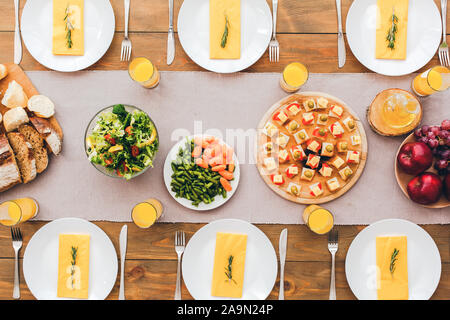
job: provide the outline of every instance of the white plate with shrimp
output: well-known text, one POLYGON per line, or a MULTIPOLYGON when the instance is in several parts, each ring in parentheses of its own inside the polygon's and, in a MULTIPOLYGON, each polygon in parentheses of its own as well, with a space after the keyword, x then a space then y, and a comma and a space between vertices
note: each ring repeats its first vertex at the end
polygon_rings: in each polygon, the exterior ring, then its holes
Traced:
MULTIPOLYGON (((198 211, 202 211, 211 210, 219 207, 226 203, 233 195, 238 187, 240 175, 240 171, 238 159, 234 151, 233 152, 233 161, 235 165, 235 168, 233 172, 233 180, 229 181, 232 189, 228 191, 225 198, 219 194, 214 197, 214 201, 207 204, 203 202, 201 202, 196 206, 192 204, 192 200, 181 197, 176 197, 176 193, 172 189, 171 184, 172 180, 172 176, 174 172, 171 165, 172 161, 175 161, 180 148, 185 148, 186 142, 191 141, 198 136, 189 136, 182 139, 173 146, 166 158, 163 171, 165 184, 167 189, 170 194, 178 203, 187 208, 198 211)), ((228 146, 230 148, 227 144, 220 139, 216 138, 219 144, 228 146)))

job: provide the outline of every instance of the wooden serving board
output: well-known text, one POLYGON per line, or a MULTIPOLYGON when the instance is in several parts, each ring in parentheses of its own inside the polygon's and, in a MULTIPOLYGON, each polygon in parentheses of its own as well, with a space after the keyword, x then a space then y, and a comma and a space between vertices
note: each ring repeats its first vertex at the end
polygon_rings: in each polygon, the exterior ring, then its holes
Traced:
MULTIPOLYGON (((409 196, 407 190, 407 185, 410 180, 414 178, 414 176, 406 173, 402 171, 398 164, 397 160, 398 154, 403 145, 407 143, 416 141, 413 132, 403 141, 398 150, 395 157, 394 162, 395 174, 397 182, 405 196, 412 201, 409 196)), ((434 203, 435 204, 427 205, 417 204, 428 208, 432 208, 437 209, 441 208, 450 207, 450 201, 446 199, 445 195, 442 194, 438 202, 434 203)), ((437 174, 437 171, 431 166, 426 172, 432 172, 437 174)))
MULTIPOLYGON (((22 86, 28 98, 39 93, 25 73, 20 66, 12 63, 4 65, 8 68, 8 75, 4 79, 0 80, 0 100, 1 100, 8 87, 9 83, 14 80, 22 86)), ((54 116, 48 119, 60 136, 63 137, 63 131, 60 125, 54 116)), ((0 103, 0 111, 3 115, 9 109, 0 103)), ((1 127, 4 132, 4 127, 2 123, 1 127)))
MULTIPOLYGON (((365 131, 361 121, 355 112, 343 101, 335 97, 325 93, 317 92, 304 92, 291 95, 279 101, 270 107, 263 116, 257 128, 257 137, 255 145, 255 153, 257 156, 257 167, 260 174, 265 183, 276 193, 280 196, 286 199, 297 203, 306 204, 319 204, 328 202, 338 198, 344 194, 354 186, 363 172, 367 159, 368 145, 365 131), (306 98, 318 98, 323 97, 329 101, 329 104, 336 104, 342 106, 345 110, 342 119, 345 119, 346 114, 351 115, 354 119, 361 138, 360 154, 360 162, 356 169, 352 166, 353 174, 342 186, 342 178, 340 181, 342 187, 334 193, 330 192, 327 187, 325 181, 337 176, 335 173, 332 177, 325 178, 321 176, 316 178, 319 174, 317 171, 313 181, 309 182, 298 179, 301 173, 301 167, 299 167, 299 173, 295 178, 294 182, 302 186, 302 190, 312 184, 321 181, 324 192, 320 197, 316 198, 297 197, 289 193, 285 189, 289 183, 287 182, 281 187, 273 184, 263 165, 263 160, 266 156, 262 150, 262 145, 264 140, 264 136, 262 130, 275 111, 282 107, 298 100, 302 100, 306 98)), ((353 135, 345 131, 344 137, 338 140, 345 139, 350 142, 350 136, 353 135)), ((288 147, 292 144, 293 136, 290 136, 288 147)), ((338 154, 342 158, 346 159, 344 154, 338 154)), ((332 169, 337 172, 335 168, 332 169)))

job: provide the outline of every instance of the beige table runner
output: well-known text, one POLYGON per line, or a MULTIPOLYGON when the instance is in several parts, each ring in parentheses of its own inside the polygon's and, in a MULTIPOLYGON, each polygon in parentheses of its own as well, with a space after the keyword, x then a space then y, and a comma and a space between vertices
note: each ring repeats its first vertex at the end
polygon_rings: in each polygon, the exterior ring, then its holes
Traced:
MULTIPOLYGON (((278 86, 279 74, 270 73, 222 75, 200 72, 161 72, 161 84, 154 90, 144 89, 130 80, 126 71, 94 71, 73 73, 41 72, 27 72, 38 91, 52 98, 57 107, 57 118, 64 130, 65 138, 62 156, 52 158, 48 170, 29 185, 18 186, 0 195, 0 200, 29 196, 36 198, 39 202, 41 209, 38 219, 47 220, 64 217, 78 217, 94 220, 129 221, 131 208, 136 203, 150 197, 162 200, 165 210, 162 222, 206 222, 223 218, 240 218, 255 223, 275 223, 292 224, 301 222, 301 214, 304 206, 287 201, 274 194, 263 182, 249 158, 253 148, 248 140, 245 148, 237 150, 241 165, 241 178, 237 193, 224 206, 209 212, 198 213, 182 207, 171 198, 164 185, 162 170, 166 155, 180 135, 194 132, 194 127, 206 130, 215 129, 225 135, 226 131, 252 134, 250 129, 255 128, 264 112, 274 103, 287 95, 278 86), (85 129, 92 116, 101 108, 115 103, 126 103, 141 107, 153 118, 159 131, 161 145, 153 169, 129 182, 107 177, 98 172, 87 160, 84 151, 84 139, 85 129)), ((367 224, 385 218, 404 218, 420 224, 450 223, 450 208, 434 210, 418 206, 407 200, 396 183, 393 171, 394 156, 402 139, 381 137, 371 131, 365 119, 366 108, 378 92, 387 88, 396 87, 408 90, 412 76, 393 78, 370 74, 312 74, 302 91, 322 91, 343 99, 355 110, 364 123, 369 144, 368 160, 364 173, 354 188, 340 198, 324 205, 334 213, 336 224, 367 224)), ((450 119, 450 90, 423 100, 423 106, 425 110, 424 123, 439 123, 444 116, 450 119)))

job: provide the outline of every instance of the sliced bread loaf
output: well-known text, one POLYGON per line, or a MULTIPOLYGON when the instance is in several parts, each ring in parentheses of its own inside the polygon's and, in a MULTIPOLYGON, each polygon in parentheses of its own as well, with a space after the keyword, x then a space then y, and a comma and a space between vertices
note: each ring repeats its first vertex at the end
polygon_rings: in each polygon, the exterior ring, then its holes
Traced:
POLYGON ((43 95, 34 95, 28 100, 28 104, 27 105, 29 110, 33 112, 39 117, 45 118, 49 118, 53 116, 55 113, 55 107, 53 102, 47 97, 43 95))
POLYGON ((27 183, 33 180, 36 176, 36 162, 33 153, 32 147, 23 134, 15 132, 12 132, 7 134, 8 139, 13 150, 15 154, 21 175, 24 183, 27 183))
POLYGON ((21 182, 20 172, 15 159, 13 151, 8 141, 8 140, 4 134, 0 134, 0 193, 8 189, 21 182))
POLYGON ((30 117, 30 120, 34 127, 41 135, 46 142, 50 150, 53 154, 57 155, 61 152, 62 146, 62 138, 57 131, 53 126, 47 119, 36 117, 30 117))
POLYGON ((0 64, 0 80, 1 80, 7 76, 8 75, 8 71, 6 66, 2 64, 0 64))
POLYGON ((27 107, 28 98, 27 97, 24 91, 22 86, 14 80, 10 82, 1 102, 3 105, 9 108, 23 107, 23 108, 27 107))
POLYGON ((22 124, 29 122, 29 119, 27 114, 25 110, 21 107, 16 107, 5 112, 3 118, 5 130, 8 132, 14 131, 15 130, 22 124))
POLYGON ((43 139, 41 135, 30 125, 25 124, 20 126, 18 130, 26 139, 32 146, 33 151, 33 155, 36 161, 36 165, 37 173, 41 173, 47 168, 48 164, 48 156, 46 148, 45 148, 43 139))

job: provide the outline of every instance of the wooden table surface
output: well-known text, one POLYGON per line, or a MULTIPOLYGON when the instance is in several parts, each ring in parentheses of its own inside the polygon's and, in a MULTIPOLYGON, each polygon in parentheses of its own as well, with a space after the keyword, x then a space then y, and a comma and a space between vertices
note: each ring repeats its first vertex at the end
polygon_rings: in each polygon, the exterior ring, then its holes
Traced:
MULTIPOLYGON (((306 64, 311 72, 325 73, 340 72, 370 72, 357 61, 347 45, 347 61, 344 68, 337 69, 336 12, 333 0, 280 0, 278 11, 278 39, 280 43, 280 63, 270 64, 267 53, 246 72, 280 72, 288 62, 301 61, 306 64)), ((172 299, 175 290, 176 268, 176 255, 172 245, 175 230, 185 230, 190 237, 203 224, 158 224, 147 230, 141 230, 129 222, 128 249, 125 280, 127 299, 172 299)), ((289 233, 285 274, 285 299, 328 299, 329 290, 330 258, 325 237, 315 235, 303 225, 258 225, 270 239, 278 252, 278 240, 281 230, 287 226, 289 233)), ((133 56, 145 56, 151 59, 160 70, 186 71, 202 70, 188 58, 182 49, 176 35, 176 53, 174 62, 170 67, 165 64, 168 21, 168 0, 131 0, 130 21, 130 38, 133 44, 133 56)), ((437 243, 442 259, 442 279, 432 299, 450 299, 450 225, 425 225, 424 227, 437 243)), ((345 255, 352 240, 365 226, 337 226, 340 235, 339 248, 336 258, 336 283, 338 299, 355 299, 346 281, 344 267, 345 255)), ((119 61, 124 25, 123 0, 111 0, 116 17, 116 34, 109 50, 104 57, 88 70, 109 70, 126 69, 127 63, 119 61)), ((13 271, 13 257, 9 229, 0 227, 0 299, 10 299, 12 295, 13 271)), ((0 63, 13 62, 14 15, 13 1, 0 0, 0 63)), ((123 223, 96 222, 111 238, 117 250, 119 233, 123 223)), ((45 222, 28 222, 21 226, 24 236, 24 248, 32 235, 45 222)), ((33 59, 25 48, 21 65, 26 70, 47 70, 33 59)), ((27 288, 21 274, 21 291, 23 299, 33 299, 32 295, 27 288)), ((347 13, 352 0, 342 0, 344 27, 347 13)), ((183 0, 175 0, 175 31, 178 12, 183 0)), ((118 299, 118 280, 109 298, 118 299)), ((278 298, 278 281, 268 299, 278 298)), ((191 298, 183 283, 182 294, 183 299, 191 298)), ((439 63, 435 56, 425 68, 439 63)), ((450 30, 450 24, 447 20, 447 30, 450 30)), ((22 0, 21 7, 26 3, 22 0)))

